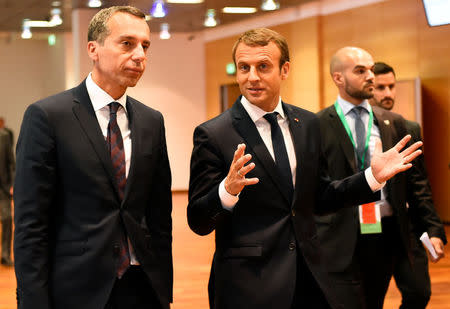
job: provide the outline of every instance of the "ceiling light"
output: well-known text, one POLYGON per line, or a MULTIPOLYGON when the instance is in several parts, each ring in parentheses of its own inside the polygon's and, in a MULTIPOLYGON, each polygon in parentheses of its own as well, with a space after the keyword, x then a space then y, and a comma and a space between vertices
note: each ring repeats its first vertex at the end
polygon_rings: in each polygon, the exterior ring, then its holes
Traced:
POLYGON ((61 14, 61 10, 58 8, 53 8, 51 11, 51 18, 49 22, 54 25, 57 26, 62 24, 63 22, 60 15, 61 14))
POLYGON ((169 32, 169 24, 167 23, 162 23, 160 27, 161 31, 160 32, 160 39, 165 40, 170 39, 171 35, 169 32))
POLYGON ((30 28, 27 24, 27 21, 29 21, 29 19, 24 19, 23 22, 23 30, 21 36, 22 39, 30 39, 32 38, 32 34, 30 28))
POLYGON ((256 8, 252 7, 224 7, 222 10, 223 13, 236 14, 249 14, 254 13, 258 10, 256 8))
POLYGON ((204 0, 167 0, 167 3, 182 4, 199 4, 204 2, 204 0))
POLYGON ((29 28, 33 27, 34 28, 39 28, 54 27, 55 25, 48 21, 38 20, 31 20, 27 19, 25 20, 24 21, 24 26, 26 26, 29 28))
POLYGON ((280 7, 280 3, 279 5, 278 1, 270 0, 263 0, 263 1, 261 5, 261 10, 266 11, 278 10, 280 7))
POLYGON ((213 9, 208 9, 206 15, 204 23, 205 28, 206 27, 215 27, 217 24, 217 22, 215 18, 215 10, 213 9))
POLYGON ((92 8, 96 8, 102 6, 102 2, 99 0, 89 0, 88 5, 88 7, 92 8))
POLYGON ((157 18, 161 18, 166 16, 166 11, 163 0, 155 0, 150 11, 151 16, 157 18))

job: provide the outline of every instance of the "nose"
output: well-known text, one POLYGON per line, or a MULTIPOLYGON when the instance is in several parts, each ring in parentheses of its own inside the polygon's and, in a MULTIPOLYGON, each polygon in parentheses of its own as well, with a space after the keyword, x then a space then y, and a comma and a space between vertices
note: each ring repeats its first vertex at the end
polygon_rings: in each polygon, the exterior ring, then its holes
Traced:
POLYGON ((142 62, 146 59, 146 54, 144 49, 143 46, 139 45, 135 48, 132 58, 133 60, 134 61, 139 63, 142 62))
POLYGON ((371 70, 366 71, 368 72, 367 77, 366 75, 366 80, 371 80, 373 83, 374 79, 374 76, 375 78, 373 71, 371 70))
POLYGON ((248 79, 252 82, 259 81, 259 79, 260 79, 257 71, 255 67, 251 66, 253 67, 250 67, 248 79))

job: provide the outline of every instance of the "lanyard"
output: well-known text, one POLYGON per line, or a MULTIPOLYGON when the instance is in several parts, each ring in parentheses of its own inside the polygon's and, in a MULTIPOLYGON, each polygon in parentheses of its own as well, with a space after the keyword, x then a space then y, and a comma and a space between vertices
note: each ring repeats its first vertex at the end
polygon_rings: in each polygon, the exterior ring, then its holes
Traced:
MULTIPOLYGON (((356 150, 356 144, 354 140, 349 126, 347 122, 343 112, 340 106, 336 100, 334 105, 337 113, 348 135, 349 136, 354 147, 356 150)), ((361 169, 365 168, 364 167, 364 163, 365 157, 369 145, 369 143, 373 121, 373 114, 372 109, 369 109, 369 120, 367 133, 365 145, 363 155, 361 159, 361 169)))

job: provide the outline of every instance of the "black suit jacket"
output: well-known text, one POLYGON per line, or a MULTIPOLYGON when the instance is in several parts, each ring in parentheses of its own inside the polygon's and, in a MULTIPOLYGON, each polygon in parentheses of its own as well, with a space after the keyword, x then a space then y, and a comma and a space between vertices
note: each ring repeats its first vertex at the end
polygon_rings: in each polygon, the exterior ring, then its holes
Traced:
POLYGON ((17 282, 18 308, 72 308, 99 309, 105 306, 115 280, 120 234, 125 229, 140 262, 164 308, 168 308, 172 297, 171 210, 171 178, 166 146, 163 118, 160 113, 131 98, 127 97, 127 109, 132 141, 131 163, 124 198, 120 201, 113 174, 112 164, 108 150, 85 86, 85 81, 77 87, 37 102, 29 106, 25 113, 17 147, 17 174, 14 193, 15 203, 15 234, 14 251, 17 282))
MULTIPOLYGON (((411 169, 404 173, 400 173, 387 182, 387 198, 393 209, 400 233, 401 244, 412 264, 412 253, 410 249, 410 234, 411 228, 410 219, 416 222, 421 234, 426 231, 430 231, 430 236, 438 236, 446 242, 444 229, 433 207, 429 186, 423 186, 428 182, 425 176, 419 170, 415 160, 411 169), (407 209, 407 201, 409 205, 407 209)), ((359 232, 359 224, 358 209, 356 207, 343 209, 335 213, 320 217, 316 217, 319 238, 323 247, 327 263, 331 272, 342 273, 349 267, 352 262, 359 232)), ((333 105, 318 113, 322 135, 322 146, 329 165, 329 174, 332 179, 339 179, 354 174, 357 170, 353 146, 339 118, 333 105)), ((404 119, 399 115, 377 107, 373 105, 374 121, 378 124, 384 152, 395 145, 407 132, 404 119)))
POLYGON ((283 103, 288 120, 297 158, 297 166, 295 191, 292 199, 288 196, 276 166, 255 125, 241 104, 239 98, 230 109, 219 116, 197 127, 194 133, 194 147, 191 160, 191 170, 189 192, 188 221, 192 230, 202 236, 216 230, 216 249, 212 269, 210 297, 215 308, 238 308, 255 309, 267 308, 290 309, 296 285, 297 255, 301 255, 332 306, 336 308, 332 289, 329 285, 323 265, 313 217, 314 212, 326 213, 362 200, 372 200, 376 198, 368 185, 362 172, 342 181, 330 182, 326 175, 326 162, 320 152, 321 139, 318 119, 315 115, 305 110, 283 103), (236 148, 239 143, 247 144, 246 153, 250 153, 256 166, 247 176, 260 178, 258 184, 244 188, 232 212, 223 209, 218 193, 219 184, 227 175, 236 148))

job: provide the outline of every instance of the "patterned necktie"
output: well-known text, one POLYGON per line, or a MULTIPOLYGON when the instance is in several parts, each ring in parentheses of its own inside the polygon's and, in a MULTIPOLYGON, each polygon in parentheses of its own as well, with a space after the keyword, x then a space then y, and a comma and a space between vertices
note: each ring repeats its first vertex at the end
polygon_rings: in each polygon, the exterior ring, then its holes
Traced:
POLYGON ((271 135, 273 147, 275 158, 275 162, 291 194, 292 197, 293 191, 293 185, 291 169, 287 152, 282 132, 277 120, 277 112, 264 114, 264 118, 270 123, 271 127, 271 135))
MULTIPOLYGON (((117 112, 120 105, 118 102, 113 102, 109 104, 110 110, 110 119, 107 130, 107 142, 110 152, 114 173, 119 195, 121 201, 123 200, 126 183, 126 176, 125 172, 126 168, 124 147, 121 132, 117 122, 117 112)), ((117 270, 117 274, 118 278, 121 278, 128 268, 130 264, 130 259, 126 234, 123 232, 120 241, 120 245, 119 260, 117 270)))
POLYGON ((362 162, 365 150, 366 134, 366 129, 360 114, 364 112, 364 108, 360 106, 354 106, 351 111, 355 116, 356 146, 356 154, 358 166, 358 169, 363 170, 369 166, 369 159, 367 153, 364 159, 364 165, 362 168, 362 162))

